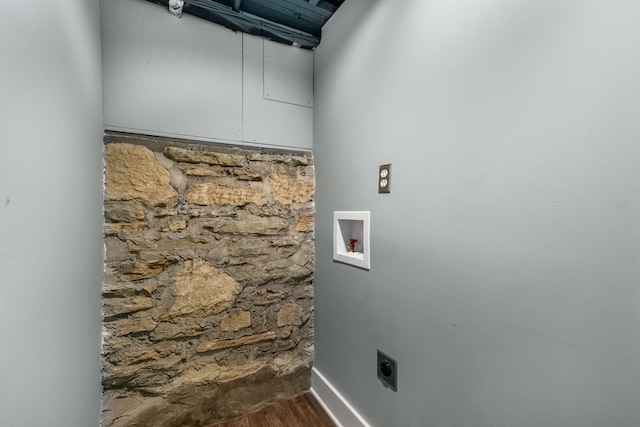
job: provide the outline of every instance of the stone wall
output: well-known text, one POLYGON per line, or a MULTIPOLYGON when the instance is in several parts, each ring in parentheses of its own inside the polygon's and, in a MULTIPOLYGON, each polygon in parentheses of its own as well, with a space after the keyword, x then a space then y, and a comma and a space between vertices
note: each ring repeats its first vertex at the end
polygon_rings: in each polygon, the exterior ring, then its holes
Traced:
POLYGON ((228 147, 114 133, 105 137, 105 220, 106 270, 103 294, 103 426, 108 427, 137 426, 201 426, 232 418, 308 390, 313 352, 313 324, 312 277, 314 266, 313 217, 314 172, 311 154, 228 147))

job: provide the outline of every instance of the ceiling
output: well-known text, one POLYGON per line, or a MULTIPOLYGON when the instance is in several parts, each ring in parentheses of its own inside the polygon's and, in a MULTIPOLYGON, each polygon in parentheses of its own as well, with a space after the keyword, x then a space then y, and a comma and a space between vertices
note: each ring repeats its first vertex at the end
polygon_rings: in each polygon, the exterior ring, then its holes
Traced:
MULTIPOLYGON (((184 0, 182 12, 196 16, 224 26, 230 29, 260 36, 278 42, 301 47, 307 49, 313 49, 320 43, 321 35, 321 28, 345 0, 184 0)), ((169 7, 169 0, 147 0, 155 3, 169 7)))

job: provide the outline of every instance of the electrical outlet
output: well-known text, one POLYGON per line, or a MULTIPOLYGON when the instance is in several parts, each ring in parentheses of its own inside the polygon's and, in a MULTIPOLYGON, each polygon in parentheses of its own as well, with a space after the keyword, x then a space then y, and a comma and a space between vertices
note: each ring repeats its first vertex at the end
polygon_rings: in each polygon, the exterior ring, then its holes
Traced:
POLYGON ((378 186, 378 193, 390 193, 390 188, 391 168, 391 164, 379 165, 378 186))
POLYGON ((377 350, 377 376, 380 380, 394 391, 397 391, 397 362, 393 359, 383 353, 379 350, 377 350))

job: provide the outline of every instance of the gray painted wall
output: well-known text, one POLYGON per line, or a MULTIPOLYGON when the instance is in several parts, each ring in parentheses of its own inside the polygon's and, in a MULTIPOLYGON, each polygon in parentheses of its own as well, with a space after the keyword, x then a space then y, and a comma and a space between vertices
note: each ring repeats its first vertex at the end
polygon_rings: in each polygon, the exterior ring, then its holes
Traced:
POLYGON ((99 1, 73 0, 58 2, 31 0, 3 0, 0 4, 0 135, 0 425, 10 427, 89 427, 98 425, 100 402, 100 292, 102 273, 102 112, 99 1))
POLYGON ((323 30, 323 41, 315 56, 314 146, 317 186, 317 269, 315 279, 316 367, 373 426, 486 427, 511 426, 640 426, 640 333, 640 124, 640 48, 640 3, 634 1, 444 0, 348 0, 323 30), (336 210, 371 210, 371 271, 365 271, 331 261, 332 212, 336 210), (399 360, 398 393, 383 387, 375 376, 376 347, 399 360), (378 196, 376 184, 378 165, 392 162, 392 193, 378 196))
POLYGON ((104 105, 105 127, 110 130, 248 145, 279 146, 310 150, 312 146, 313 131, 312 120, 313 52, 284 45, 230 30, 202 19, 186 14, 179 19, 169 13, 167 8, 144 0, 101 0, 101 10, 104 75, 104 105), (291 98, 291 94, 308 94, 302 101, 291 98))

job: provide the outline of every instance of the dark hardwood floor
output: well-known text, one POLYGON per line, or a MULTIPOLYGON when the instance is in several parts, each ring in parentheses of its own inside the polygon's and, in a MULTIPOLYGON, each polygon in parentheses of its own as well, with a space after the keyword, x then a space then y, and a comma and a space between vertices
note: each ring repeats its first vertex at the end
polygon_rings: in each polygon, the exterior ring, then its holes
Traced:
POLYGON ((335 425, 320 405, 310 393, 306 393, 296 398, 275 404, 247 416, 215 425, 215 427, 335 427, 335 425))

